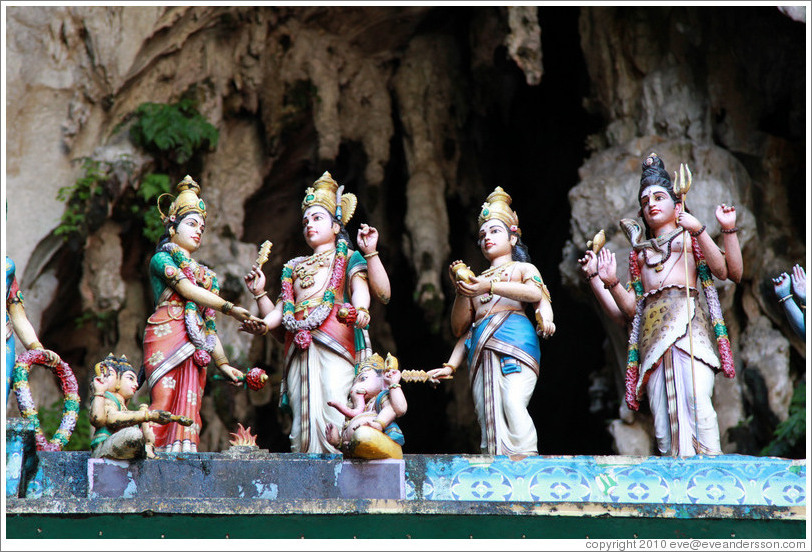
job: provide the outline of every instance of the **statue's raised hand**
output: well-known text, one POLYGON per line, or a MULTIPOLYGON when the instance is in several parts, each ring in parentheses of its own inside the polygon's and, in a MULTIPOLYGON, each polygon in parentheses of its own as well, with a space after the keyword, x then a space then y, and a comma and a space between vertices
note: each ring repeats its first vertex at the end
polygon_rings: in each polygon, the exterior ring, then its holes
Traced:
POLYGON ((379 234, 376 228, 370 226, 364 223, 360 227, 357 236, 358 247, 364 255, 375 252, 377 249, 379 234))
POLYGON ((115 370, 108 366, 102 366, 101 368, 103 371, 101 375, 94 377, 91 383, 91 388, 93 395, 103 395, 106 391, 110 391, 114 390, 117 378, 115 370))
POLYGON ((401 372, 397 369, 389 369, 384 374, 384 382, 386 386, 397 384, 401 381, 401 372))
POLYGON ((597 269, 598 263, 597 256, 591 249, 586 251, 584 256, 578 260, 582 274, 583 276, 588 278, 591 274, 597 273, 597 269))
POLYGON ((617 266, 615 254, 606 248, 602 248, 598 255, 597 269, 600 279, 606 284, 613 284, 617 279, 617 266))
POLYGON ((261 294, 265 291, 266 278, 262 270, 255 264, 249 273, 244 276, 245 284, 251 293, 256 296, 261 294))
POLYGON ((777 298, 781 299, 789 295, 790 295, 790 278, 788 274, 784 272, 777 277, 772 279, 773 284, 775 293, 777 298))
POLYGON ((681 227, 689 232, 694 233, 698 232, 702 228, 702 224, 696 217, 689 213, 681 211, 677 218, 677 224, 681 227))
POLYGON ((723 230, 728 230, 733 229, 736 225, 736 213, 734 205, 727 205, 723 203, 716 208, 715 215, 718 222, 723 230))
POLYGON ((804 269, 800 265, 796 264, 793 268, 791 278, 792 286, 792 290, 796 297, 804 304, 806 303, 806 278, 804 269))

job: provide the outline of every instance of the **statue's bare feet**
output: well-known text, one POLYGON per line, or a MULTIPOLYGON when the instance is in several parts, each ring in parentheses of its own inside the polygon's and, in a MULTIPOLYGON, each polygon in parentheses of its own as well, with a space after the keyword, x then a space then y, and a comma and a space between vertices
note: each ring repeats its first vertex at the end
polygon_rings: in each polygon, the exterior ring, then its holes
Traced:
POLYGON ((328 442, 335 447, 339 448, 340 442, 340 438, 338 429, 331 423, 326 424, 326 438, 328 442))
POLYGON ((146 444, 145 447, 146 457, 152 459, 157 458, 157 455, 155 454, 154 447, 152 444, 146 444))

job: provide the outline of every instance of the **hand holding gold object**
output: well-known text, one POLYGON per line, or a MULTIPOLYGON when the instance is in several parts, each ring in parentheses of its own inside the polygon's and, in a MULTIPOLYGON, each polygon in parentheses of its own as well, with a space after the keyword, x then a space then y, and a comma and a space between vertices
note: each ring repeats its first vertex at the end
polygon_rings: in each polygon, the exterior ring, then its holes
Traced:
POLYGON ((473 283, 473 280, 476 276, 474 272, 462 261, 457 261, 451 265, 451 269, 452 273, 457 281, 463 281, 469 283, 473 283))

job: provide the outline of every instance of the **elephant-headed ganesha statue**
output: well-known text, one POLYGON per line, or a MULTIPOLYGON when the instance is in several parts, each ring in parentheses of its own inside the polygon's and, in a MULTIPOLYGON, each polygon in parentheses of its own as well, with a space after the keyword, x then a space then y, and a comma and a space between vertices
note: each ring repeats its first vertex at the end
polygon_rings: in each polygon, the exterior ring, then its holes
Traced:
POLYGON ((326 430, 328 441, 348 457, 368 459, 402 459, 403 435, 395 419, 405 414, 407 407, 406 400, 400 385, 401 377, 397 359, 390 354, 384 359, 376 353, 360 363, 357 374, 350 389, 346 405, 329 400, 327 404, 345 415, 346 420, 341 430, 332 424, 328 424, 326 430))

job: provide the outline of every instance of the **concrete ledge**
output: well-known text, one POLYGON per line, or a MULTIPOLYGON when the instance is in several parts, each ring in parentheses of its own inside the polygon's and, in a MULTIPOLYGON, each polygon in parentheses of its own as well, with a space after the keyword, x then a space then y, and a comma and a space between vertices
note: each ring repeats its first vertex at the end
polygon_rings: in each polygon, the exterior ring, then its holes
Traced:
POLYGON ((311 499, 293 500, 245 499, 141 499, 137 498, 97 499, 7 499, 7 515, 72 515, 137 514, 194 514, 235 516, 246 515, 345 515, 352 514, 413 515, 455 515, 478 516, 486 515, 515 516, 668 518, 679 519, 738 519, 804 521, 806 517, 806 507, 747 506, 647 504, 559 503, 448 501, 311 499))

